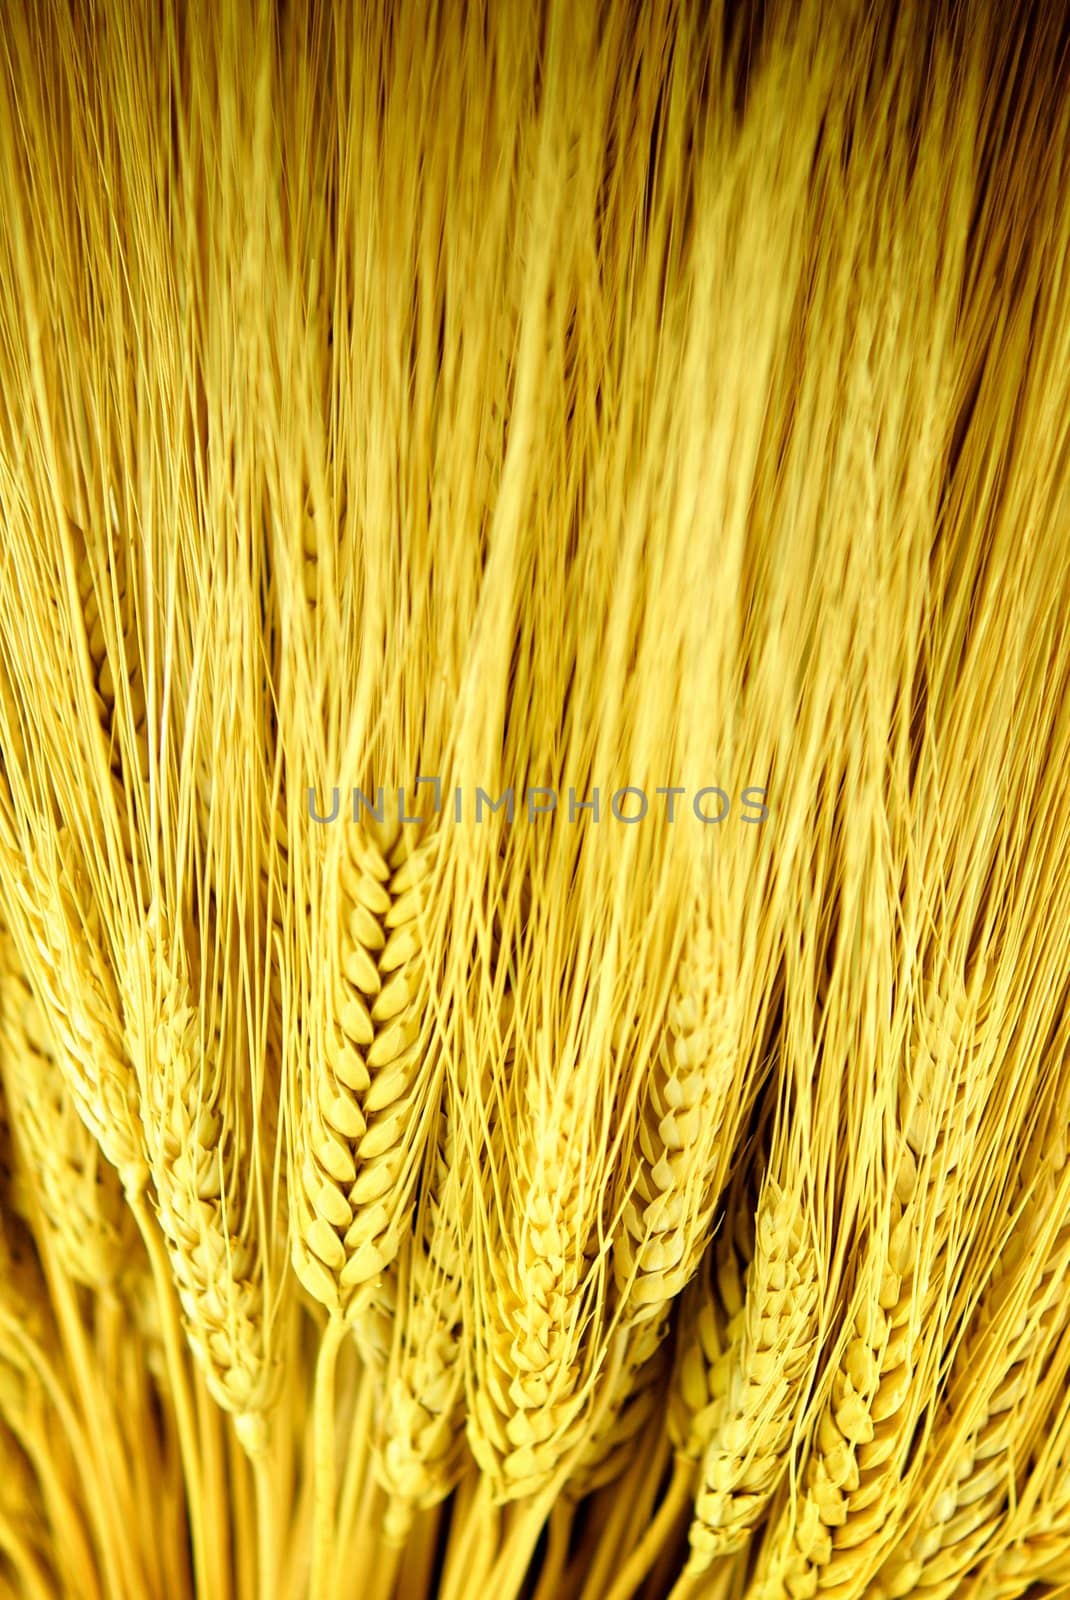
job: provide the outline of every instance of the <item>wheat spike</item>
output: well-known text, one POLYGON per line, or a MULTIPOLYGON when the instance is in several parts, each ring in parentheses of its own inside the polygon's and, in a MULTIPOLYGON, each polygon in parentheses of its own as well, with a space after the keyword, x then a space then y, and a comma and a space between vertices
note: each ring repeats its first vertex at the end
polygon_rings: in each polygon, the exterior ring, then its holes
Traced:
POLYGON ((127 1194, 138 1196, 149 1178, 138 1111, 136 1078, 123 1043, 123 1011, 109 956, 102 920, 76 856, 72 837, 64 830, 57 836, 55 856, 39 855, 32 886, 20 868, 11 868, 15 887, 9 898, 9 924, 59 1047, 58 1060, 79 1115, 119 1174, 127 1194))
POLYGON ((641 1113, 634 1192, 625 1204, 614 1247, 614 1270, 626 1317, 632 1320, 660 1317, 663 1309, 691 1278, 704 1249, 735 1136, 729 1109, 739 1091, 736 1078, 742 1042, 734 994, 707 904, 698 896, 688 942, 669 1003, 665 1040, 649 1070, 641 1113))
MULTIPOLYGON (((613 1267, 617 1299, 614 1314, 628 1331, 624 1355, 612 1392, 605 1398, 602 1418, 586 1445, 570 1482, 570 1492, 579 1496, 611 1480, 627 1459, 628 1449, 656 1404, 669 1361, 659 1350, 669 1327, 668 1308, 693 1276, 708 1239, 734 1139, 742 1101, 736 1081, 740 1040, 737 1004, 705 896, 696 896, 689 934, 669 999, 663 1036, 644 1076, 634 1159, 620 1163, 628 1189, 614 1234, 613 1267)), ((627 1033, 617 1049, 626 1053, 627 1033)))
POLYGON ((1065 1275, 1070 1257, 1070 1225, 1065 1208, 1067 1190, 1065 1152, 1045 1162, 1005 1261, 1001 1260, 965 1342, 957 1349, 943 1419, 944 1432, 958 1444, 952 1460, 939 1469, 940 1489, 915 1535, 883 1564, 874 1586, 874 1597, 916 1594, 941 1600, 956 1594, 999 1527, 1006 1501, 1015 1491, 1015 1471, 1022 1440, 1035 1420, 1028 1398, 1038 1367, 1065 1325, 1065 1275), (965 1438, 955 1429, 956 1413, 966 1409, 974 1420, 965 1438))
POLYGON ((779 1534, 765 1554, 764 1595, 792 1594, 813 1585, 814 1592, 855 1592, 878 1565, 889 1497, 902 1470, 919 1402, 916 1374, 926 1345, 918 1324, 933 1308, 941 1268, 938 1254, 930 1260, 920 1248, 921 1228, 931 1229, 937 1238, 950 1184, 971 1142, 984 1078, 970 1073, 965 1045, 969 1023, 964 985, 945 967, 927 992, 917 1020, 908 1086, 904 1092, 902 1130, 894 1147, 895 1166, 886 1235, 863 1263, 862 1291, 853 1316, 852 1334, 837 1365, 828 1401, 819 1418, 794 1527, 779 1534), (952 1086, 951 1106, 947 1106, 947 1072, 952 1086))
POLYGON ((576 1078, 562 1070, 551 1096, 534 1069, 521 1075, 525 1089, 521 1166, 510 1194, 507 1234, 491 1251, 482 1348, 475 1358, 475 1390, 468 1418, 468 1435, 473 1454, 499 1495, 506 1499, 535 1494, 550 1481, 565 1452, 580 1442, 586 1401, 579 1357, 580 1329, 585 1303, 591 1292, 591 1237, 584 1194, 584 1120, 576 1078))
POLYGON ((0 938, 0 1073, 15 1122, 22 1161, 28 1173, 26 1187, 34 1192, 64 1266, 73 1280, 98 1290, 112 1289, 129 1269, 137 1233, 116 1172, 77 1113, 68 1086, 70 1071, 65 1076, 57 1059, 57 1047, 18 963, 9 939, 0 938))
POLYGON ((313 1045, 295 1128, 296 1181, 291 1188, 293 1267, 307 1290, 333 1314, 352 1321, 401 1245, 422 1151, 413 1131, 420 1126, 433 1075, 430 1048, 430 1013, 420 934, 420 915, 434 861, 434 845, 429 839, 410 849, 407 839, 387 840, 383 850, 366 830, 343 826, 335 933, 323 1004, 322 1038, 313 1045))
POLYGON ((248 1181, 249 1131, 225 1091, 233 1081, 233 1066, 225 1051, 237 1042, 216 1021, 211 1036, 203 1038, 182 943, 168 938, 155 912, 127 956, 127 1012, 130 1049, 142 1086, 143 1115, 158 1214, 186 1323, 187 1336, 215 1400, 237 1418, 243 1439, 254 1449, 261 1443, 278 1376, 272 1361, 265 1291, 265 1262, 253 1185, 248 1181))
POLYGON ((1056 1588, 1070 1579, 1070 1411, 1064 1394, 1049 1436, 1034 1453, 1028 1484, 1019 1506, 1009 1513, 1002 1528, 1004 1536, 981 1563, 965 1591, 970 1600, 982 1600, 989 1594, 996 1600, 1007 1600, 1030 1592, 1030 1586, 1048 1584, 1056 1588))
POLYGON ((709 1445, 714 1417, 726 1394, 729 1374, 745 1326, 746 1276, 754 1251, 753 1217, 743 1196, 734 1192, 727 1206, 725 1227, 706 1253, 699 1271, 681 1298, 667 1425, 676 1456, 696 1467, 709 1445))
POLYGON ((377 1431, 377 1465, 381 1482, 400 1507, 404 1526, 413 1508, 428 1508, 448 1495, 461 1472, 465 1410, 462 1264, 463 1226, 469 1203, 451 1119, 444 1108, 439 1117, 439 1136, 429 1150, 423 1195, 412 1233, 405 1239, 395 1270, 393 1347, 388 1350, 377 1431))
POLYGON ((733 1344, 733 1362, 723 1393, 718 1396, 706 1427, 710 1436, 704 1452, 690 1538, 692 1571, 705 1570, 715 1557, 741 1548, 761 1517, 786 1467, 792 1430, 800 1409, 817 1335, 818 1285, 814 1248, 807 1236, 807 1221, 796 1196, 767 1175, 760 1195, 756 1218, 754 1255, 747 1269, 742 1331, 733 1344))

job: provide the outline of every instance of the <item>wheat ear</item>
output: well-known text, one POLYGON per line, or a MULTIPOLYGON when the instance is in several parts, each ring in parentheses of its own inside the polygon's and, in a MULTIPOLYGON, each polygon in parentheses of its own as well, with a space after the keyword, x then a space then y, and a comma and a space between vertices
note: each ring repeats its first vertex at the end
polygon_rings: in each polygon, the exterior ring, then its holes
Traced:
POLYGON ((1065 1323, 1065 1281, 1070 1258, 1070 1219, 1065 1208, 1070 1187, 1070 1169, 1062 1149, 1044 1163, 1038 1184, 1013 1234, 1008 1257, 995 1272, 964 1343, 957 1349, 940 1431, 957 1441, 952 1460, 939 1472, 942 1486, 933 1499, 919 1529, 883 1563, 874 1587, 875 1596, 892 1600, 915 1594, 936 1600, 955 1595, 999 1526, 1007 1498, 1016 1492, 1015 1473, 1024 1437, 1037 1420, 1031 1401, 1039 1369, 1065 1323), (964 1438, 956 1426, 958 1417, 968 1411, 972 1424, 964 1438))
POLYGON ((754 1255, 747 1269, 742 1331, 733 1348, 733 1358, 726 1385, 706 1423, 710 1436, 703 1455, 690 1539, 692 1571, 704 1571, 716 1557, 742 1549, 761 1518, 788 1465, 788 1448, 804 1394, 817 1334, 818 1282, 816 1258, 807 1218, 798 1196, 767 1174, 758 1203, 754 1255))
POLYGON ((123 1007, 109 959, 105 930, 68 832, 61 828, 56 837, 56 855, 45 859, 43 848, 36 858, 32 887, 21 867, 12 866, 14 889, 9 898, 9 920, 25 970, 41 1000, 59 1047, 57 1057, 78 1113, 120 1176, 126 1195, 137 1198, 149 1178, 138 1108, 137 1079, 123 1043, 123 1007))
POLYGON ((411 851, 404 837, 378 845, 367 829, 344 827, 333 943, 319 1037, 311 1040, 294 1115, 295 1179, 291 1189, 293 1265, 304 1287, 334 1315, 350 1323, 374 1291, 377 1280, 397 1252, 406 1227, 422 1151, 414 1131, 421 1126, 430 1084, 428 988, 422 956, 420 918, 434 861, 433 841, 420 842, 411 851))
POLYGON ((736 1128, 729 1112, 736 1077, 739 1034, 735 996, 729 987, 705 897, 697 898, 687 941, 670 994, 664 1032, 643 1082, 633 1160, 621 1162, 621 1179, 628 1186, 613 1244, 613 1266, 617 1300, 613 1311, 628 1331, 626 1351, 614 1392, 607 1397, 601 1423, 584 1448, 569 1486, 577 1497, 610 1480, 623 1465, 631 1445, 655 1405, 669 1361, 659 1351, 669 1327, 668 1307, 693 1276, 709 1236, 736 1128))
POLYGON ((461 1471, 465 1412, 462 1260, 464 1219, 471 1204, 451 1118, 445 1106, 439 1114, 439 1134, 428 1153, 423 1195, 412 1232, 405 1240, 396 1268, 396 1317, 386 1370, 377 1429, 377 1468, 380 1481, 393 1498, 387 1534, 396 1537, 406 1530, 414 1508, 429 1508, 449 1494, 461 1471))
POLYGON ((565 1454, 581 1442, 587 1401, 581 1362, 582 1329, 585 1308, 594 1288, 586 1143, 588 1118, 578 1074, 544 1060, 545 1039, 536 1046, 537 1060, 518 1050, 512 1072, 521 1085, 515 1108, 518 1115, 516 1170, 510 1173, 503 1230, 487 1248, 489 1282, 478 1287, 484 1306, 468 1420, 468 1442, 495 1496, 504 1500, 536 1495, 549 1485, 565 1454))
POLYGON ((951 1178, 969 1152, 984 1085, 983 1073, 964 1070, 968 1015, 965 986, 946 965, 926 990, 916 1023, 910 1075, 905 1088, 885 1224, 864 1258, 853 1315, 853 1329, 836 1366, 828 1400, 819 1416, 792 1527, 784 1517, 763 1554, 762 1596, 791 1595, 810 1584, 824 1592, 858 1592, 877 1567, 887 1538, 888 1498, 902 1468, 924 1394, 916 1376, 927 1345, 919 1330, 920 1320, 932 1306, 941 1265, 938 1249, 930 1259, 921 1248, 923 1225, 932 1227, 937 1246, 951 1178), (950 1069, 953 1094, 948 1106, 945 1075, 950 1069))
POLYGON ((116 1172, 75 1110, 65 1075, 57 1059, 57 1047, 23 973, 10 940, 0 936, 0 1071, 16 1127, 22 1168, 33 1174, 32 1184, 61 1261, 71 1279, 101 1292, 113 1288, 128 1269, 137 1233, 116 1172))
POLYGON ((389 824, 377 834, 355 822, 340 829, 337 853, 328 857, 338 877, 322 908, 328 940, 324 979, 315 974, 304 1018, 304 1049, 288 1070, 292 1180, 288 1186, 291 1256, 296 1275, 308 1293, 327 1308, 330 1321, 319 1351, 315 1396, 316 1525, 312 1581, 314 1597, 325 1591, 335 1517, 334 1371, 341 1334, 396 1291, 393 1264, 412 1221, 412 1203, 439 1079, 421 921, 436 856, 436 837, 414 841, 389 824))
POLYGON ((689 936, 669 1002, 665 1036, 653 1062, 643 1091, 634 1170, 624 1169, 630 1191, 614 1241, 613 1266, 624 1318, 630 1321, 661 1317, 664 1308, 692 1277, 705 1247, 735 1135, 728 1107, 739 1104, 738 1068, 741 1041, 737 1008, 707 904, 700 897, 692 917, 689 936))
POLYGON ((755 1250, 751 1213, 737 1192, 729 1198, 725 1228, 708 1249, 699 1270, 681 1298, 666 1426, 676 1456, 694 1469, 700 1464, 711 1439, 714 1419, 726 1393, 733 1360, 745 1327, 746 1275, 755 1250))
POLYGON ((208 1042, 201 1036, 183 946, 169 939, 154 911, 128 952, 128 1035, 141 1082, 146 1136, 160 1221, 185 1320, 188 1340, 215 1401, 234 1415, 243 1441, 252 1450, 261 1445, 277 1376, 271 1363, 265 1304, 263 1252, 258 1234, 260 1220, 245 1164, 249 1158, 247 1131, 224 1095, 229 1079, 227 1059, 206 1059, 206 1044, 215 1056, 221 1044, 218 1030, 208 1042))
POLYGON ((742 1335, 744 1304, 744 1272, 755 1245, 750 1226, 739 1226, 749 1214, 749 1207, 728 1206, 734 1226, 710 1247, 678 1302, 672 1367, 667 1391, 666 1438, 673 1455, 672 1475, 652 1520, 626 1560, 619 1566, 606 1600, 627 1600, 637 1592, 661 1555, 661 1562, 686 1529, 693 1506, 696 1472, 710 1439, 719 1400, 726 1391, 732 1358, 742 1335))
POLYGON ((1066 1392, 1057 1411, 1050 1434, 1034 1457, 1028 1487, 1019 1506, 1010 1514, 1004 1528, 1005 1539, 980 1566, 967 1591, 970 1600, 1010 1600, 1033 1590, 1031 1586, 1046 1584, 1058 1589, 1070 1583, 1070 1392, 1066 1392))

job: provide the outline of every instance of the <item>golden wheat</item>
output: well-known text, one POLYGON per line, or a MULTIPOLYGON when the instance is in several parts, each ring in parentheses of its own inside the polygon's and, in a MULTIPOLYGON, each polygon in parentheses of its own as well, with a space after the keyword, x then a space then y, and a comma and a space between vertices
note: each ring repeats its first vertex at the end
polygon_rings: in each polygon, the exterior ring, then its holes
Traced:
POLYGON ((68 1273, 77 1281, 101 1291, 113 1289, 136 1261, 136 1231, 115 1170, 105 1159, 95 1139, 78 1116, 62 1069, 56 1059, 57 1047, 22 972, 9 939, 0 934, 0 1073, 19 1139, 23 1183, 32 1219, 32 1204, 39 1204, 68 1273))
POLYGON ((1057 1594, 1070 1584, 1067 1005, 1070 1000, 1070 477, 1070 38, 1060 9, 837 0, 428 6, 416 0, 77 5, 9 0, 0 55, 0 1594, 42 1600, 323 1600, 351 1589, 372 1600, 873 1600, 1057 1594))

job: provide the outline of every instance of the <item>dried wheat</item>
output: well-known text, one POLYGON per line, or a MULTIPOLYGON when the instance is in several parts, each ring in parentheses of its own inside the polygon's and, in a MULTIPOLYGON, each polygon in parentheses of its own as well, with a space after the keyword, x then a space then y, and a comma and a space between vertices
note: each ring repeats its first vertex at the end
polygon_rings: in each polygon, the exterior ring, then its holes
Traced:
POLYGON ((291 1187, 293 1263, 301 1282, 332 1314, 352 1321, 398 1250, 406 1225, 422 1150, 415 1139, 433 1079, 428 990, 421 945, 420 918, 436 848, 430 839, 410 849, 404 837, 380 848, 368 831, 346 826, 339 871, 335 936, 323 999, 322 1036, 313 1036, 295 1114, 295 1180, 291 1187))
POLYGON ((445 1107, 439 1117, 439 1136, 429 1150, 422 1198, 412 1233, 406 1238, 396 1267, 395 1325, 385 1373, 376 1433, 378 1476, 398 1507, 391 1525, 401 1531, 415 1508, 429 1508, 448 1495, 462 1470, 465 1394, 462 1268, 463 1228, 469 1205, 464 1174, 450 1117, 445 1107))
POLYGON ((791 1434, 802 1405, 817 1339, 818 1281, 814 1247, 807 1234, 808 1222, 796 1196, 767 1175, 759 1200, 754 1255, 747 1269, 742 1333, 733 1343, 733 1360, 727 1383, 705 1425, 710 1436, 704 1452, 690 1538, 692 1571, 705 1570, 715 1557, 740 1549, 760 1520, 788 1465, 791 1434))
POLYGON ((169 941, 158 919, 147 924, 137 944, 128 952, 127 1011, 130 1050, 141 1080, 146 1137, 158 1212, 192 1348, 216 1402, 236 1416, 244 1440, 254 1449, 262 1439, 278 1376, 272 1362, 265 1292, 265 1263, 254 1184, 250 1184, 248 1127, 225 1096, 233 1039, 220 1032, 218 1019, 207 1039, 200 1027, 182 945, 169 941))
POLYGON ((592 1290, 591 1231, 586 1219, 584 1117, 578 1098, 581 1091, 576 1077, 563 1070, 552 1091, 539 1085, 539 1072, 534 1064, 525 1072, 517 1061, 524 1086, 523 1166, 511 1191, 507 1236, 492 1250, 481 1341, 474 1360, 475 1387, 467 1424, 471 1450, 497 1495, 508 1499, 535 1494, 549 1484, 565 1453, 580 1443, 587 1400, 578 1356, 583 1322, 592 1290))
POLYGON ((984 1080, 982 1073, 970 1074, 967 1050, 970 1024, 964 987, 947 968, 927 990, 917 1021, 897 1140, 886 1234, 862 1261, 861 1294, 852 1316, 853 1331, 836 1368, 828 1401, 819 1418, 793 1527, 784 1522, 764 1554, 763 1596, 813 1592, 858 1593, 879 1562, 885 1524, 923 1398, 917 1378, 927 1344, 919 1323, 932 1311, 940 1266, 920 1250, 920 1229, 932 1229, 935 1238, 953 1179, 971 1145, 984 1080))
POLYGON ((1066 1215, 1067 1175, 1064 1152, 1046 1162, 1008 1254, 994 1275, 965 1342, 957 1350, 942 1418, 943 1432, 958 1443, 952 1460, 938 1466, 940 1489, 915 1535, 884 1562, 874 1586, 874 1596, 897 1597, 915 1593, 936 1600, 955 1595, 998 1528, 1007 1499, 1016 1495, 1015 1472, 1033 1417, 1029 1398, 1038 1381, 1038 1368, 1065 1324, 1065 1276, 1070 1258, 1070 1220, 1066 1215), (955 1426, 960 1413, 967 1412, 973 1424, 964 1438, 955 1426))
POLYGON ((741 1039, 736 994, 707 904, 698 897, 680 970, 670 998, 665 1040, 649 1070, 640 1117, 636 1170, 626 1178, 635 1184, 614 1240, 614 1270, 626 1320, 661 1318, 663 1309, 690 1279, 705 1247, 734 1141, 733 1111, 738 1115, 741 1039))
POLYGON ((103 1157, 99 1145, 75 1111, 68 1087, 70 1072, 64 1074, 57 1060, 57 1045, 50 1035, 9 941, 0 937, 0 959, 5 969, 0 977, 0 1071, 16 1127, 27 1183, 41 1209, 64 1266, 74 1280, 101 1291, 114 1287, 136 1258, 136 1231, 114 1168, 103 1157))
POLYGON ((32 883, 21 868, 13 867, 14 888, 9 901, 9 922, 28 976, 42 1003, 60 1049, 57 1058, 80 1116, 120 1175, 126 1192, 134 1197, 143 1191, 148 1174, 138 1113, 137 1080, 123 1043, 123 1013, 101 917, 77 858, 71 836, 62 830, 56 840, 56 855, 38 854, 32 883))

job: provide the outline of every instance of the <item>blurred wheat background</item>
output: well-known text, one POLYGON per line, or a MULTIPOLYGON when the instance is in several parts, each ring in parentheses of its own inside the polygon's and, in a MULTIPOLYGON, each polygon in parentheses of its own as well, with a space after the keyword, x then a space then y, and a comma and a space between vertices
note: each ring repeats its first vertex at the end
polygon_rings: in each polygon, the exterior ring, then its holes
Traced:
POLYGON ((0 46, 0 1594, 32 1600, 327 1600, 885 1600, 1070 1595, 1070 108, 1067 16, 1060 6, 584 0, 6 2, 0 46), (700 821, 691 797, 718 786, 732 804, 722 823, 700 821), (647 816, 627 824, 610 807, 623 786, 651 797, 647 816), (763 789, 769 816, 748 826, 738 796, 763 789), (518 805, 474 817, 476 789, 518 805))

